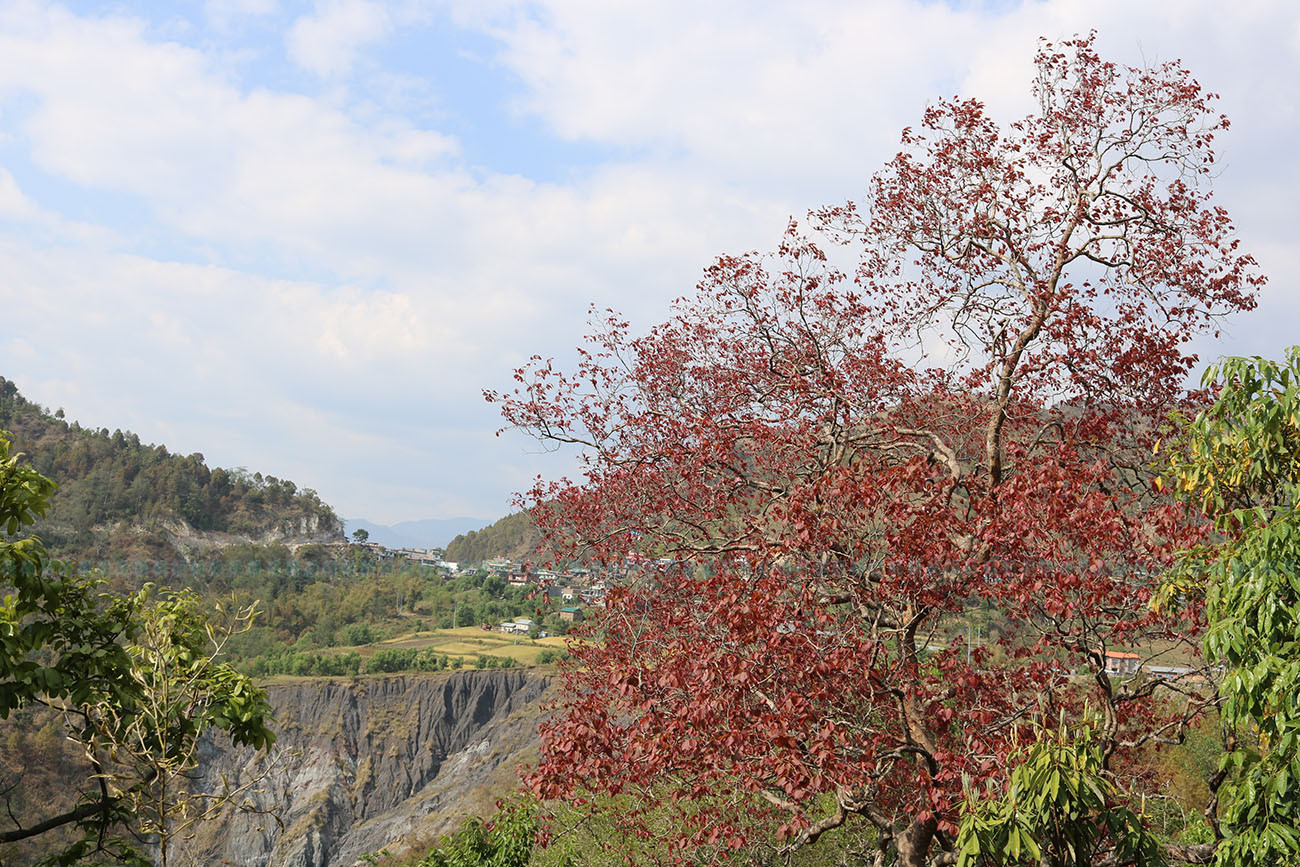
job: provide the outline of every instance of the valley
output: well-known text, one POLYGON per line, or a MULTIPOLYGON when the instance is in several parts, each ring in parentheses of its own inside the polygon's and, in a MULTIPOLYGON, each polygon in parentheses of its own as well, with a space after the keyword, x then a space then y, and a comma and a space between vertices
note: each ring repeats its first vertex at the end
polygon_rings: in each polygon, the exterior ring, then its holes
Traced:
MULTIPOLYGON (((179 814, 167 853, 168 864, 276 864, 309 867, 348 865, 370 852, 418 856, 469 816, 491 814, 497 799, 518 789, 518 768, 537 759, 537 726, 556 661, 566 655, 561 600, 500 569, 467 569, 467 575, 399 556, 380 546, 348 543, 336 514, 310 490, 259 472, 208 469, 201 455, 179 456, 122 431, 83 427, 28 400, 0 377, 0 429, 25 454, 14 463, 58 476, 48 512, 33 528, 40 543, 69 564, 45 567, 88 576, 120 601, 155 585, 160 598, 189 593, 200 610, 256 612, 220 644, 221 660, 265 688, 275 744, 268 752, 237 748, 215 727, 202 735, 184 778, 195 793, 236 792, 213 801, 223 809, 179 814), (501 622, 521 625, 507 633, 495 628, 501 622)), ((68 705, 56 685, 46 698, 0 720, 0 783, 9 818, 0 864, 32 864, 76 840, 72 825, 28 837, 51 812, 70 816, 94 791, 95 769, 70 738, 76 719, 58 710, 68 705)))

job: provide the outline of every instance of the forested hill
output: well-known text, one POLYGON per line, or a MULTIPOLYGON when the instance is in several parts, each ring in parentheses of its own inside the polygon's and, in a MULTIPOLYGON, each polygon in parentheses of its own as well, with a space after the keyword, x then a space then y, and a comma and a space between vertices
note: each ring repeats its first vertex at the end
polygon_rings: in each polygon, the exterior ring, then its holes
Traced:
POLYGON ((42 536, 56 553, 100 558, 176 558, 197 538, 226 534, 238 541, 322 541, 342 538, 342 523, 331 508, 311 489, 299 489, 293 482, 237 470, 209 469, 201 454, 174 455, 163 446, 144 444, 135 433, 80 427, 24 398, 13 383, 0 376, 0 430, 8 431, 17 451, 25 452, 32 467, 60 484, 49 514, 42 524, 42 536))
POLYGON ((446 560, 461 563, 473 563, 497 557, 504 557, 515 560, 520 560, 535 552, 541 539, 541 535, 534 525, 527 512, 519 512, 507 516, 478 531, 471 531, 456 537, 446 546, 445 555, 446 560))

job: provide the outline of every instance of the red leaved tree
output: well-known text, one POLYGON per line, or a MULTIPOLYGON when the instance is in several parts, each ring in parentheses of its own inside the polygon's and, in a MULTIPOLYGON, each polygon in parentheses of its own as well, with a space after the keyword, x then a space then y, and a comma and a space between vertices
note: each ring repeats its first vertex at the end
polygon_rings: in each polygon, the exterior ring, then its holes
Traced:
POLYGON ((815 211, 810 232, 792 224, 776 252, 721 258, 670 319, 636 340, 613 313, 600 323, 571 375, 535 358, 510 394, 489 393, 509 422, 548 442, 582 447, 584 479, 539 483, 527 496, 559 555, 597 562, 625 576, 563 674, 562 705, 543 731, 541 764, 529 782, 544 798, 626 797, 628 839, 658 836, 664 858, 708 862, 792 850, 849 821, 875 826, 881 856, 912 866, 950 853, 965 794, 997 791, 1016 742, 1033 737, 1035 721, 1077 720, 1090 707, 1115 778, 1127 784, 1125 752, 1154 738, 1170 738, 1213 697, 1174 680, 1187 702, 1153 701, 1154 681, 1108 677, 1106 650, 1152 651, 1196 642, 1198 611, 1163 616, 1149 605, 1155 576, 1198 529, 1152 490, 1146 466, 1161 419, 1187 403, 1188 341, 1228 313, 1251 308, 1261 278, 1238 248, 1225 212, 1210 202, 1211 138, 1228 123, 1179 64, 1132 70, 1099 59, 1090 36, 1039 50, 1033 87, 1039 111, 1007 128, 995 124, 976 100, 940 102, 903 135, 903 150, 870 183, 862 202, 815 211), (984 611, 1006 618, 999 642, 977 646, 959 639, 984 611), (831 261, 857 260, 847 273, 831 261))

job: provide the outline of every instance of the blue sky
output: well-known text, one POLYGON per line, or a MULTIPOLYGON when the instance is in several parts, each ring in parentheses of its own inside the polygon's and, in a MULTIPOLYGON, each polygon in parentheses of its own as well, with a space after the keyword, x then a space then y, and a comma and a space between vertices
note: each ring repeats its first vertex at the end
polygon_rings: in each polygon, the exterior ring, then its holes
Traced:
POLYGON ((344 515, 388 523, 430 517, 499 517, 532 476, 569 470, 566 456, 548 456, 500 426, 480 390, 508 385, 511 369, 533 353, 566 358, 581 337, 589 304, 619 308, 642 328, 660 320, 716 254, 772 246, 789 216, 856 195, 929 102, 954 93, 981 97, 1005 121, 1028 110, 1030 63, 1037 37, 1061 38, 1095 28, 1107 56, 1130 65, 1181 57, 1232 117, 1216 189, 1271 279, 1260 311, 1231 325, 1226 339, 1201 351, 1280 354, 1300 323, 1296 82, 1300 80, 1300 13, 1289 1, 1222 4, 1189 0, 960 3, 844 0, 611 3, 606 0, 212 0, 177 3, 0 1, 0 371, 36 400, 91 425, 128 428, 182 452, 202 451, 213 465, 244 466, 315 488, 344 515))

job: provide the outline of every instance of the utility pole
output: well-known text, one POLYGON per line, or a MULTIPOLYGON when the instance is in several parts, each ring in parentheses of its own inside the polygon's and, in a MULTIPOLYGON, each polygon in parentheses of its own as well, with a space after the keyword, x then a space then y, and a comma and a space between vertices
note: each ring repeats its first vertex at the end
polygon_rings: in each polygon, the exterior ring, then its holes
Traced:
MULTIPOLYGON (((972 627, 969 623, 966 630, 967 634, 966 639, 967 646, 966 659, 968 667, 972 656, 972 627)), ((982 630, 982 626, 974 626, 974 644, 979 647, 982 630)))

